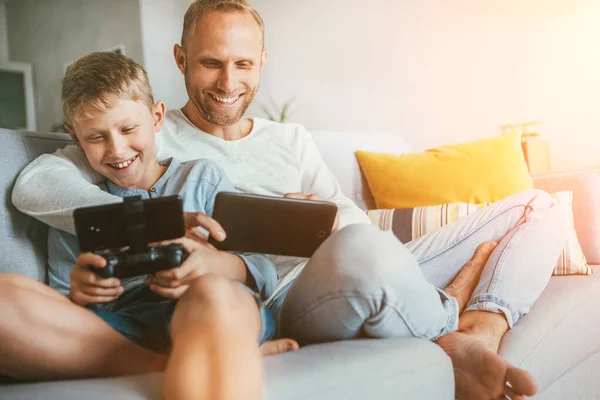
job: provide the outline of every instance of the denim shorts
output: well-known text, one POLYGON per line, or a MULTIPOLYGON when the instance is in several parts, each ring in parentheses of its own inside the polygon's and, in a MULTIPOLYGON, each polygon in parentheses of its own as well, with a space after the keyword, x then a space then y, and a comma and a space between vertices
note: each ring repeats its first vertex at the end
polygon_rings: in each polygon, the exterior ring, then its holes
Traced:
MULTIPOLYGON (((156 352, 163 353, 168 353, 171 346, 170 323, 177 301, 165 298, 155 293, 145 283, 125 291, 118 299, 108 303, 88 305, 87 307, 125 337, 137 344, 156 352)), ((271 338, 275 330, 275 321, 272 314, 262 301, 260 296, 246 286, 242 285, 253 295, 258 306, 261 322, 259 341, 261 343, 271 338)))

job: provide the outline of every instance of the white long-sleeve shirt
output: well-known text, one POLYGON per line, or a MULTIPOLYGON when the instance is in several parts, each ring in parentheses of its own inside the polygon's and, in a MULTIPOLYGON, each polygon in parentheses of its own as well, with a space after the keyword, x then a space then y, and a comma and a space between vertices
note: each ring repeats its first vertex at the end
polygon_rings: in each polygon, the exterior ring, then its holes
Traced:
MULTIPOLYGON (((156 136, 156 157, 160 161, 174 156, 183 162, 200 158, 207 158, 215 161, 222 167, 236 189, 241 192, 278 196, 294 192, 318 195, 320 199, 333 202, 338 206, 340 217, 340 228, 353 223, 371 223, 365 213, 343 194, 339 184, 324 162, 309 133, 299 124, 283 124, 253 117, 254 124, 251 132, 244 138, 233 141, 227 141, 201 131, 190 122, 180 110, 167 111, 166 119, 162 129, 156 136)), ((122 201, 122 199, 103 191, 96 185, 106 179, 90 167, 82 150, 73 144, 53 153, 40 156, 22 171, 14 187, 12 200, 17 209, 55 228, 74 233, 73 210, 80 207, 122 201)), ((279 258, 275 263, 282 278, 297 263, 279 258)))

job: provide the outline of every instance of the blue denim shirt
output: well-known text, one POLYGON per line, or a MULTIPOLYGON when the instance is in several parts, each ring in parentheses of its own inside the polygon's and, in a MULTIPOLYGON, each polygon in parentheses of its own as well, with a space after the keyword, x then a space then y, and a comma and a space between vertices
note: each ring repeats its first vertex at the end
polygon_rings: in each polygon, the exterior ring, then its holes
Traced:
MULTIPOLYGON (((100 185, 101 189, 120 197, 139 196, 145 199, 178 194, 182 199, 184 212, 201 212, 212 216, 216 194, 222 191, 236 191, 225 174, 222 168, 212 161, 203 159, 181 163, 174 159, 164 160, 163 165, 168 165, 167 170, 149 191, 141 189, 124 189, 107 180, 104 185, 100 185)), ((50 227, 48 236, 49 270, 49 285, 67 296, 70 291, 70 271, 80 253, 76 236, 50 227)), ((249 287, 260 294, 263 299, 269 298, 277 284, 277 274, 274 266, 265 255, 258 254, 234 253, 242 258, 246 265, 248 271, 254 281, 249 287)), ((205 234, 208 232, 200 228, 205 234)))

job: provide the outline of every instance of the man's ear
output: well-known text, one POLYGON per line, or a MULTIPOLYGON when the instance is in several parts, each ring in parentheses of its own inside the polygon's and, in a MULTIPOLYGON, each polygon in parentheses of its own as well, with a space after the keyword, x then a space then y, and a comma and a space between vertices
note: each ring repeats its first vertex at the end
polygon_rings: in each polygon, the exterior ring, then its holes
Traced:
POLYGON ((73 128, 70 125, 66 124, 65 123, 64 127, 70 136, 74 143, 80 146, 80 143, 73 128))
POLYGON ((267 61, 268 55, 268 54, 267 50, 263 50, 261 60, 261 68, 260 66, 261 71, 262 71, 267 61))
POLYGON ((152 114, 154 121, 154 129, 155 133, 159 132, 161 129, 163 125, 165 117, 166 109, 164 102, 160 101, 159 101, 153 106, 152 110, 152 114))
POLYGON ((174 56, 177 66, 182 74, 184 74, 186 69, 186 58, 185 51, 183 47, 175 43, 174 48, 174 56))

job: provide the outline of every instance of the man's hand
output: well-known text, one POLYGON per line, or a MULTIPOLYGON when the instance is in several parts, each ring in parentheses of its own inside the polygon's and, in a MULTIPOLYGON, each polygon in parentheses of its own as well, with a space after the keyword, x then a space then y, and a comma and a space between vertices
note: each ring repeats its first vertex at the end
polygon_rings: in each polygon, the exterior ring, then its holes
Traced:
POLYGON ((288 193, 283 196, 285 198, 304 200, 320 200, 320 198, 315 194, 309 194, 309 195, 302 193, 288 193))
POLYGON ((106 266, 106 260, 101 256, 91 253, 81 253, 77 259, 75 266, 70 270, 71 292, 71 298, 73 302, 81 306, 85 306, 89 304, 104 303, 112 301, 119 297, 123 292, 123 288, 120 283, 120 280, 116 278, 103 278, 97 274, 89 270, 87 266, 102 268, 106 266))
POLYGON ((186 230, 186 237, 198 241, 206 242, 209 238, 196 228, 201 227, 208 231, 209 235, 219 241, 223 241, 226 237, 226 233, 220 224, 215 220, 206 214, 198 212, 184 212, 184 218, 186 230))
MULTIPOLYGON (((287 198, 303 200, 320 200, 320 198, 315 194, 311 194, 309 195, 301 193, 288 193, 284 195, 284 198, 287 198)), ((337 211, 335 219, 332 228, 332 233, 336 232, 339 228, 340 219, 339 215, 339 211, 337 211)))
POLYGON ((218 250, 208 243, 200 244, 196 242, 197 247, 193 250, 185 261, 178 267, 172 269, 160 271, 147 277, 146 282, 154 292, 166 298, 177 299, 186 291, 192 281, 203 275, 211 273, 226 277, 227 279, 245 282, 247 274, 245 262, 239 257, 229 253, 218 250))

